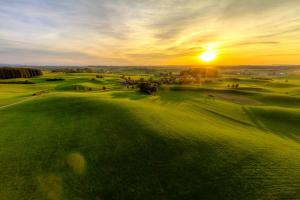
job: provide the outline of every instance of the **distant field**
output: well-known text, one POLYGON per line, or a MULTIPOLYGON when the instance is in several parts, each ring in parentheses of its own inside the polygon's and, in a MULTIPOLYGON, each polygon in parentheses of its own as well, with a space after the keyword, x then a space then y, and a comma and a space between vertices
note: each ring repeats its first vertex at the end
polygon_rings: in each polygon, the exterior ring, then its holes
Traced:
MULTIPOLYGON (((129 199, 179 199, 229 199, 245 200, 262 199, 282 199, 293 200, 300 199, 300 76, 296 74, 289 77, 272 77, 272 80, 261 80, 243 76, 233 76, 239 79, 240 88, 232 90, 226 86, 235 82, 231 75, 225 75, 221 80, 199 85, 162 85, 155 96, 145 95, 120 84, 120 74, 105 74, 103 79, 95 78, 95 73, 54 73, 46 72, 42 77, 27 79, 36 84, 1 84, 8 80, 0 80, 0 200, 29 199, 33 200, 48 199, 52 200, 63 199, 129 199), (64 78, 60 81, 46 81, 50 78, 64 78)), ((135 78, 152 76, 150 74, 138 74, 135 78)))

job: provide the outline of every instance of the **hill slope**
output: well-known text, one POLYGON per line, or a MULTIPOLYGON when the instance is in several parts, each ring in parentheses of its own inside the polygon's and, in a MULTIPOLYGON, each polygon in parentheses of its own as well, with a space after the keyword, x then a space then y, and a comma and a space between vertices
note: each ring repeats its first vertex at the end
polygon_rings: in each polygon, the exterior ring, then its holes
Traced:
POLYGON ((150 97, 128 91, 126 92, 89 93, 51 93, 17 105, 0 110, 0 157, 0 195, 2 199, 181 199, 294 199, 300 197, 300 146, 297 134, 298 128, 291 130, 291 134, 284 135, 284 130, 289 127, 295 127, 295 121, 279 117, 290 112, 296 118, 300 115, 290 109, 248 106, 244 106, 217 100, 209 100, 195 92, 165 91, 154 97, 150 97), (276 111, 279 123, 273 127, 268 120, 270 113, 276 111))

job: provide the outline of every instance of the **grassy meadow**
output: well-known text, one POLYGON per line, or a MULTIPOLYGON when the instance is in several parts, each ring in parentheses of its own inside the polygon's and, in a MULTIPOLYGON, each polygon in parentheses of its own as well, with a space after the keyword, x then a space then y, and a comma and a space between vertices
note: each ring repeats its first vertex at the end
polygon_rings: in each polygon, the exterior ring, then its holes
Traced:
MULTIPOLYGON (((240 87, 234 90, 226 86, 234 81, 232 75, 224 75, 221 81, 214 81, 199 85, 161 85, 156 95, 146 95, 121 85, 120 74, 104 74, 104 78, 98 79, 95 73, 74 73, 44 72, 43 76, 29 79, 33 84, 0 84, 0 199, 7 200, 29 199, 34 200, 46 199, 53 200, 64 199, 68 200, 87 199, 91 200, 120 199, 132 200, 137 199, 176 199, 180 200, 191 199, 237 199, 242 200, 267 199, 284 199, 288 200, 300 198, 300 74, 292 74, 288 77, 272 76, 272 80, 257 79, 245 76, 238 76, 240 87), (48 78, 64 78, 60 81, 47 81, 48 78)), ((149 77, 152 74, 136 74, 132 78, 149 77)))

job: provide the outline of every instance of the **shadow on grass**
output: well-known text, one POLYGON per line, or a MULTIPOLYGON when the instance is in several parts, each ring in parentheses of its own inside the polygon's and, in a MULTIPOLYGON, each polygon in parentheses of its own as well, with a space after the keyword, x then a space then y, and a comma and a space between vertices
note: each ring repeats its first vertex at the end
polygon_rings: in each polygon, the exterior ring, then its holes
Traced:
MULTIPOLYGON (((176 200, 203 199, 267 199, 273 188, 268 188, 270 180, 275 181, 277 188, 297 187, 296 182, 290 182, 289 186, 281 176, 290 178, 282 171, 276 172, 278 168, 266 165, 267 159, 259 152, 255 152, 238 149, 220 142, 204 141, 187 136, 181 137, 170 129, 165 129, 169 134, 160 133, 165 127, 147 126, 127 107, 105 100, 92 100, 88 98, 67 96, 44 99, 24 106, 18 105, 0 120, 2 157, 0 163, 1 189, 14 191, 19 199, 46 199, 48 192, 58 199, 62 194, 67 199, 122 199, 126 200, 141 199, 147 200, 158 199, 172 199, 176 200), (36 181, 31 177, 38 177, 38 182, 42 187, 41 191, 37 190, 36 181), (9 181, 15 180, 14 185, 9 181)), ((115 98, 141 98, 143 95, 128 92, 116 93, 115 98)))

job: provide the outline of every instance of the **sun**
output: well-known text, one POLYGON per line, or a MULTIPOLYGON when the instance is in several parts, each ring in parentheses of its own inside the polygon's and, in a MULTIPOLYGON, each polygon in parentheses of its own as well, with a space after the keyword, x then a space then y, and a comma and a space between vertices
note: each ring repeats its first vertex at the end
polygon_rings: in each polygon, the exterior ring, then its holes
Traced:
POLYGON ((198 58, 203 61, 206 62, 210 62, 214 60, 217 56, 215 52, 211 51, 207 51, 203 53, 198 57, 198 58))

